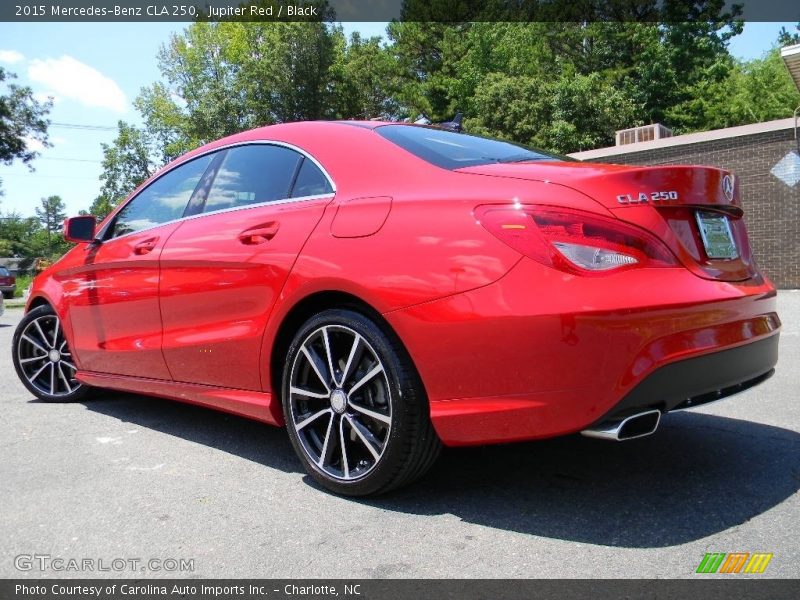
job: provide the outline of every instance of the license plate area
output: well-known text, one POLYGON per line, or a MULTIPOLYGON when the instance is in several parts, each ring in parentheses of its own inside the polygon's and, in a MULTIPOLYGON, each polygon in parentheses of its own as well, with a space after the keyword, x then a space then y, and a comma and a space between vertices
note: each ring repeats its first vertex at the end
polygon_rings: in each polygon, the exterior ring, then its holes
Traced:
POLYGON ((709 259, 717 259, 728 260, 738 258, 739 254, 732 233, 729 218, 721 213, 708 211, 696 211, 695 216, 706 254, 709 259))

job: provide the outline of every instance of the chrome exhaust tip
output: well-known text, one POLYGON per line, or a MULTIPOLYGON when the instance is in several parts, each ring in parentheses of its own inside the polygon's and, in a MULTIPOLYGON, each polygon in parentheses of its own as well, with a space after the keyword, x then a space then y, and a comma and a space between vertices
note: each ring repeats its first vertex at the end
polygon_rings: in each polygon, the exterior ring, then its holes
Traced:
POLYGON ((593 438, 616 441, 624 441, 647 436, 653 434, 659 425, 661 414, 659 410, 654 409, 639 413, 620 419, 605 421, 593 427, 581 431, 581 435, 593 438))

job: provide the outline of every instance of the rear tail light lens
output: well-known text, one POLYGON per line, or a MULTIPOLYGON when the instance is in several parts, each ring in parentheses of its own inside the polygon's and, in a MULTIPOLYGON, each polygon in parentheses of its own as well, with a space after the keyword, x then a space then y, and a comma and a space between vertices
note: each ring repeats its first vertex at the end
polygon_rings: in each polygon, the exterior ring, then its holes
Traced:
POLYGON ((564 242, 554 242, 553 244, 566 258, 579 267, 593 271, 602 271, 639 263, 638 259, 633 256, 614 250, 564 242))
POLYGON ((475 211, 479 221, 488 231, 519 252, 543 264, 566 271, 581 274, 598 274, 612 272, 631 267, 673 267, 679 264, 676 258, 661 241, 646 231, 611 218, 603 217, 580 211, 539 207, 504 207, 484 206, 475 211))

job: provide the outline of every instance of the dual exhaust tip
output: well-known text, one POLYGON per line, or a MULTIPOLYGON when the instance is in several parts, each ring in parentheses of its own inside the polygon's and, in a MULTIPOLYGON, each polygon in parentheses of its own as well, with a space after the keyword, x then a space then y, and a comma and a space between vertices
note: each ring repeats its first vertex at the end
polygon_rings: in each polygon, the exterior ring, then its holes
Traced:
POLYGON ((660 421, 661 411, 653 409, 621 418, 604 421, 593 427, 584 430, 580 433, 587 437, 615 441, 624 441, 647 436, 655 433, 660 421))

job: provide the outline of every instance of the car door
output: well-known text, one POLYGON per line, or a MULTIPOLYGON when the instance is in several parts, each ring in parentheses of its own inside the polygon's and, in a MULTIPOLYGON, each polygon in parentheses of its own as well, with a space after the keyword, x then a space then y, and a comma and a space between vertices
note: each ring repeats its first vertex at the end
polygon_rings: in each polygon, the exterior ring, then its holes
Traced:
POLYGON ((178 227, 194 190, 212 160, 212 156, 204 156, 178 166, 156 179, 129 201, 100 233, 98 242, 86 245, 84 263, 64 280, 64 295, 69 301, 69 316, 74 334, 73 347, 83 370, 103 373, 161 379, 171 379, 161 349, 162 326, 158 300, 159 276, 159 258, 166 242, 178 227))
POLYGON ((160 304, 164 330, 163 353, 175 381, 198 383, 237 389, 260 390, 260 345, 267 319, 298 254, 333 197, 334 188, 329 178, 311 158, 281 145, 261 143, 238 146, 226 150, 213 182, 207 191, 200 214, 186 220, 169 239, 161 255, 161 273, 160 304))

